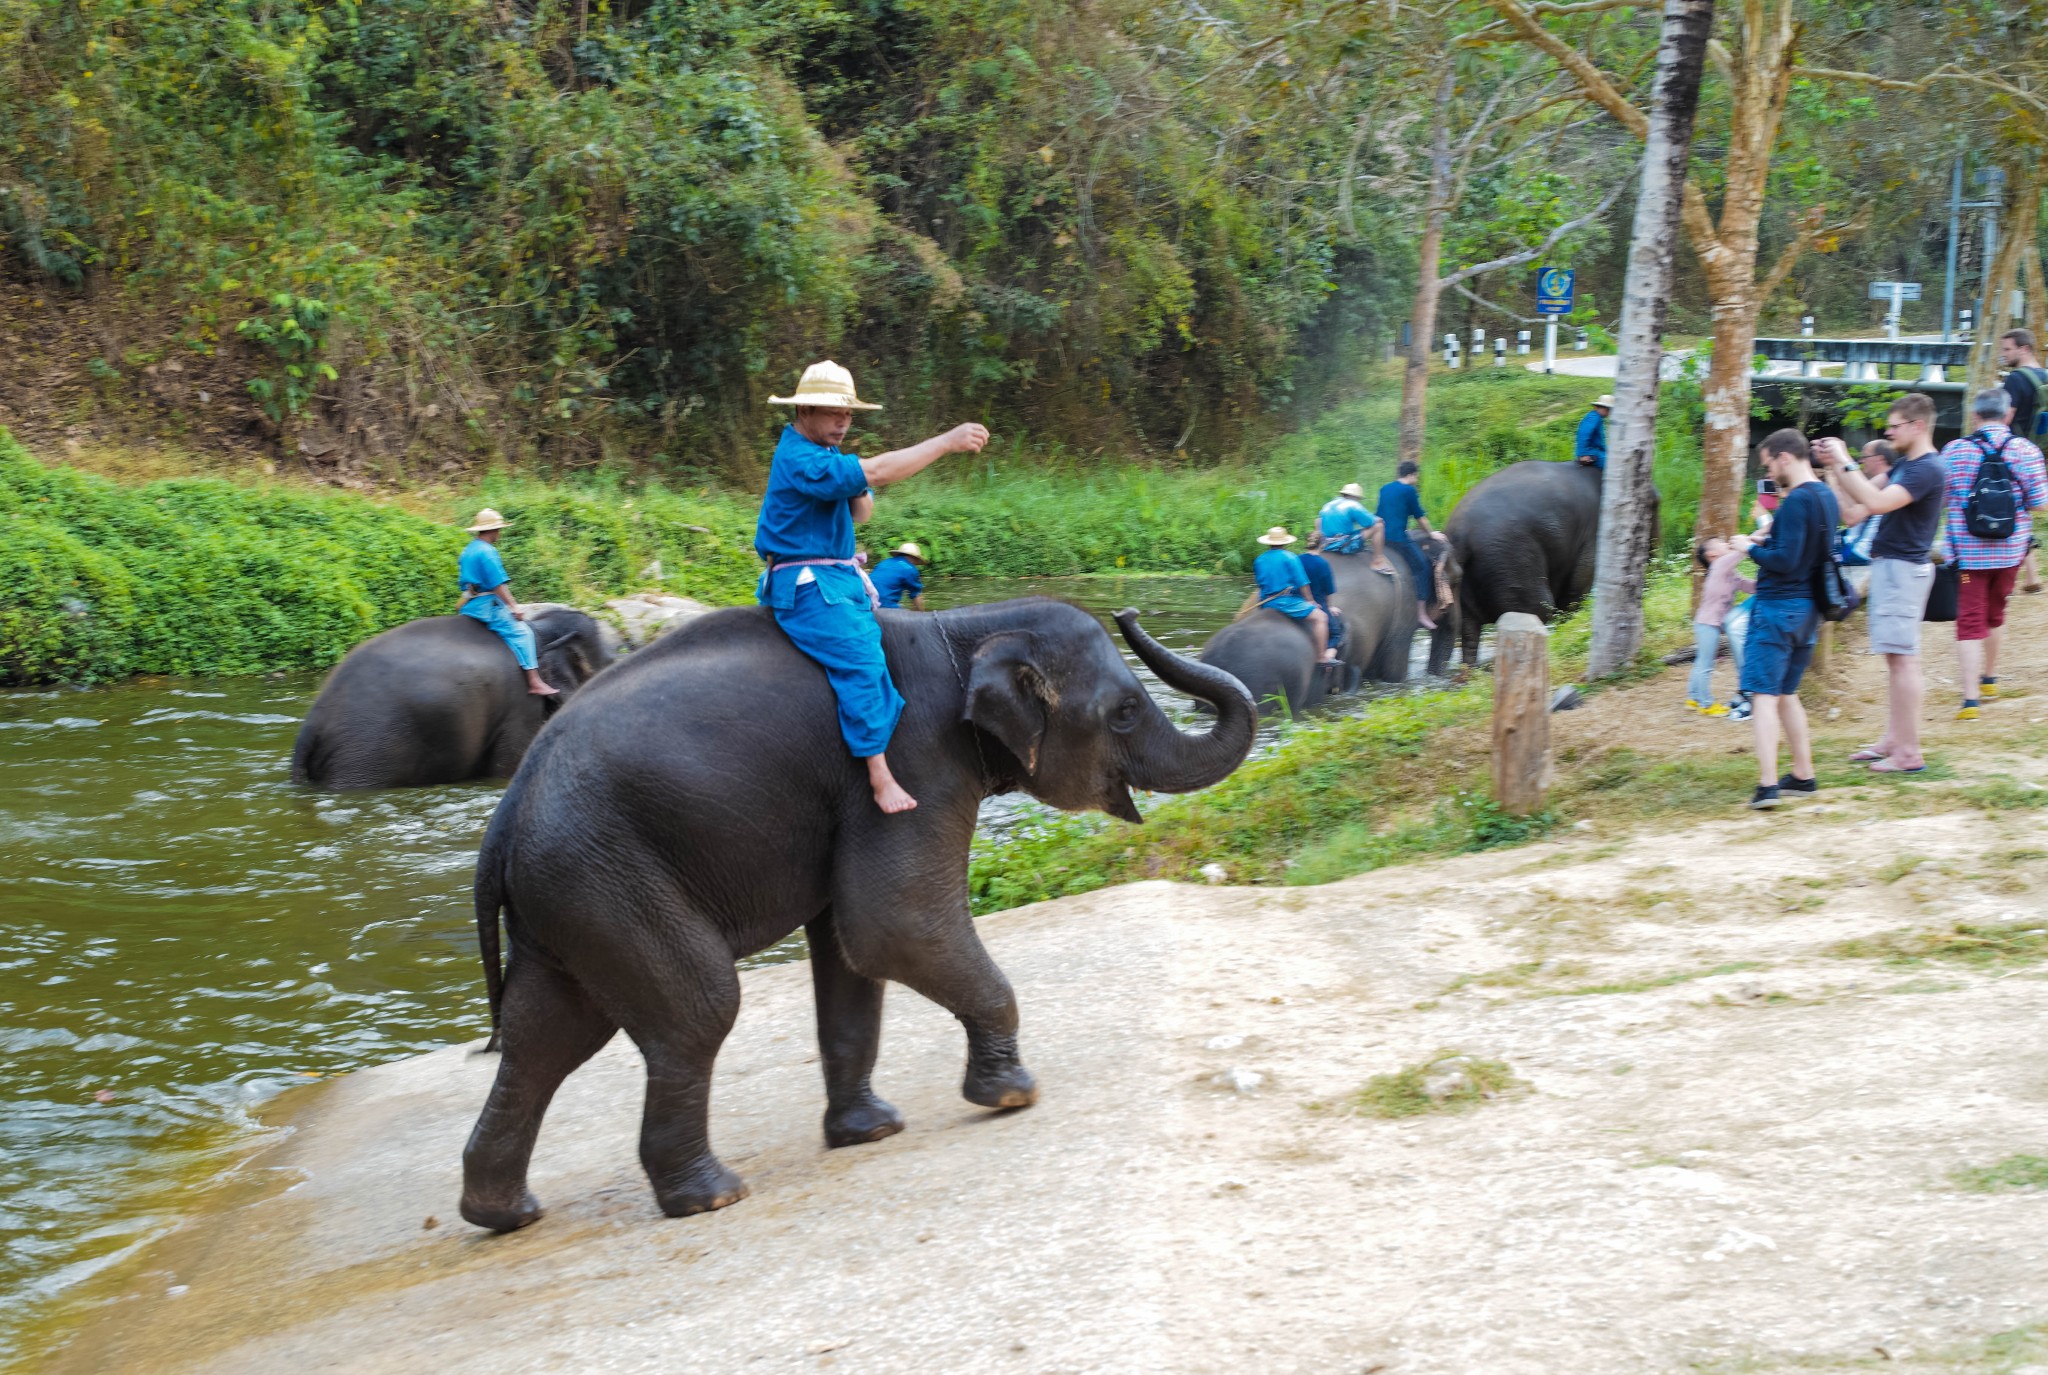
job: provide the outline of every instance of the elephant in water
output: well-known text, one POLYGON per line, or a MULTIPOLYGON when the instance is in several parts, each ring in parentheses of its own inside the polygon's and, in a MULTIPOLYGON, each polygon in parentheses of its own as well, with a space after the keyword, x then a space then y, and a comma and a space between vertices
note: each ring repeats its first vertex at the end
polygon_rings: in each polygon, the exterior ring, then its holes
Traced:
MULTIPOLYGON (((1249 609, 1213 635, 1200 653, 1201 662, 1234 675, 1248 688, 1263 715, 1285 710, 1296 718, 1332 694, 1354 690, 1361 678, 1384 683, 1404 683, 1409 675, 1411 645, 1419 624, 1412 573, 1406 559, 1393 559, 1394 576, 1372 571, 1369 555, 1329 554, 1328 558, 1336 588, 1333 600, 1344 614, 1345 638, 1338 651, 1342 669, 1334 673, 1314 669, 1313 644, 1306 626, 1270 609, 1249 609)), ((1442 541, 1427 541, 1424 554, 1441 562, 1449 550, 1442 541)))
POLYGON ((358 645, 331 672, 301 726, 292 754, 291 781, 316 788, 339 790, 432 785, 513 774, 553 709, 612 661, 595 620, 582 612, 558 607, 531 615, 542 677, 563 691, 557 700, 531 696, 513 654, 496 634, 474 618, 452 614, 403 623, 358 645))
POLYGON ((1430 651, 1430 671, 1445 671, 1455 642, 1462 647, 1464 664, 1476 664, 1481 630, 1511 611, 1532 614, 1547 623, 1573 609, 1591 590, 1595 573, 1602 489, 1600 469, 1571 463, 1524 460, 1493 473, 1466 493, 1446 524, 1457 574, 1452 588, 1457 609, 1450 618, 1439 616, 1430 651))
POLYGON ((902 1130, 901 1115, 871 1091, 885 981, 898 981, 949 1009, 966 1028, 965 1098, 988 1109, 1030 1106, 1038 1089, 1018 1057, 1018 1011, 1010 985, 982 947, 969 912, 968 850, 983 799, 1019 789, 1054 806, 1140 820, 1128 788, 1185 793, 1225 779, 1254 742, 1253 703, 1234 678, 1167 652, 1125 610, 1116 619, 1136 655, 1172 688, 1212 701, 1219 715, 1208 735, 1184 735, 1154 703, 1095 618, 1068 603, 1031 598, 926 614, 884 611, 878 617, 890 671, 908 703, 888 749, 893 771, 919 805, 890 816, 877 809, 863 768, 843 747, 826 678, 759 608, 714 611, 636 653, 581 692, 540 737, 502 799, 479 852, 474 899, 501 1064, 464 1153, 463 1218, 506 1232, 541 1216, 527 1185, 528 1164, 547 1106, 562 1080, 623 1028, 644 1055, 648 1074, 639 1152, 661 1210, 673 1217, 726 1207, 749 1190, 713 1153, 707 1119, 714 1060, 740 1008, 736 959, 770 946, 801 926, 808 935, 831 1148, 878 1140, 902 1130), (500 975, 500 911, 512 953, 500 975))

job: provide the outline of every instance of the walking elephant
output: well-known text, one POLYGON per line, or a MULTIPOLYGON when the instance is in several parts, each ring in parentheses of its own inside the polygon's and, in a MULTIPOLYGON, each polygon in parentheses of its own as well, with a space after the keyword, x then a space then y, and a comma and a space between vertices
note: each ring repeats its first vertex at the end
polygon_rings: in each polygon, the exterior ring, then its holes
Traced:
POLYGON ((1430 649, 1429 671, 1441 674, 1448 667, 1454 643, 1460 647, 1465 665, 1476 664, 1481 630, 1509 612, 1526 612, 1548 622, 1574 608, 1590 591, 1594 578, 1601 504, 1601 471, 1574 463, 1524 461, 1495 472, 1468 491, 1446 523, 1455 574, 1452 586, 1455 608, 1449 616, 1439 616, 1430 649))
POLYGON ((891 815, 877 809, 864 769, 842 746, 827 678, 759 608, 709 613, 625 660, 577 695, 536 742, 494 814, 479 855, 474 901, 501 1063, 464 1154, 463 1217, 502 1232, 540 1217, 526 1177, 540 1122, 558 1085, 623 1027, 647 1061, 640 1154, 660 1209, 673 1217, 724 1207, 746 1197, 747 1186, 714 1155, 707 1128, 713 1063, 740 1007, 735 961, 803 927, 808 935, 825 1093, 824 1139, 831 1148, 878 1140, 903 1129, 902 1116, 872 1091, 885 981, 898 981, 949 1009, 966 1028, 965 1099, 988 1109, 1030 1106, 1038 1089, 1019 1058, 1017 1001, 979 940, 969 910, 968 849, 983 798, 1020 789, 1054 806, 1140 820, 1128 788, 1186 792, 1221 781, 1245 758, 1255 734, 1252 701, 1232 677, 1166 652, 1124 611, 1116 619, 1132 649, 1169 687, 1212 701, 1219 715, 1207 735, 1183 735, 1152 701, 1095 618, 1067 603, 1031 598, 926 614, 884 611, 878 616, 887 662, 907 705, 888 748, 893 773, 917 800, 915 810, 891 815), (500 911, 511 954, 500 976, 500 911))
MULTIPOLYGON (((1331 695, 1354 690, 1362 679, 1390 683, 1405 682, 1409 673, 1411 644, 1419 625, 1413 577, 1406 559, 1393 560, 1394 576, 1373 572, 1369 556, 1328 554, 1336 589, 1333 600, 1343 613, 1346 636, 1338 651, 1341 671, 1320 671, 1315 668, 1313 644, 1304 624, 1268 609, 1251 609, 1213 635, 1200 653, 1201 662, 1234 675, 1249 690, 1263 715, 1286 710, 1296 718, 1331 695)), ((1449 549, 1442 541, 1429 541, 1423 551, 1434 560, 1444 560, 1449 549)))
POLYGON ((562 691, 556 700, 531 695, 512 653, 494 632, 472 617, 452 615, 420 619, 393 628, 356 646, 328 676, 301 726, 292 752, 291 777, 296 784, 335 790, 431 785, 513 775, 552 709, 612 661, 595 620, 582 612, 557 606, 531 616, 542 677, 562 691))

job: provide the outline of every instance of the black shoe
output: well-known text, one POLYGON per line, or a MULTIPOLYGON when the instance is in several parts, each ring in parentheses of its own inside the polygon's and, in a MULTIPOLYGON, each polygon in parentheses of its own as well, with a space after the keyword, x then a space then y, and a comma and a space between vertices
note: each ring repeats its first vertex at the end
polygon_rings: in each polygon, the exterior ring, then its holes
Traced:
POLYGON ((1788 773, 1780 777, 1776 791, 1811 796, 1818 793, 1818 778, 1800 780, 1788 773))
POLYGON ((1758 785, 1748 805, 1751 810, 1764 810, 1773 809, 1780 805, 1780 788, 1776 785, 1758 785))

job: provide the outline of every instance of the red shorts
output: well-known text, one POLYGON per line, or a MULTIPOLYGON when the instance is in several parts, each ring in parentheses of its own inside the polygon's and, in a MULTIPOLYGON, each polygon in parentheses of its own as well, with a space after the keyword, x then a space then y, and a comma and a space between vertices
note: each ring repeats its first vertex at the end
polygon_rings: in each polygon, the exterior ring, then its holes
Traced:
POLYGON ((2014 587, 2019 565, 2003 568, 1961 570, 1955 635, 1958 641, 1974 641, 1986 639, 1989 631, 2004 625, 2007 602, 2014 587))

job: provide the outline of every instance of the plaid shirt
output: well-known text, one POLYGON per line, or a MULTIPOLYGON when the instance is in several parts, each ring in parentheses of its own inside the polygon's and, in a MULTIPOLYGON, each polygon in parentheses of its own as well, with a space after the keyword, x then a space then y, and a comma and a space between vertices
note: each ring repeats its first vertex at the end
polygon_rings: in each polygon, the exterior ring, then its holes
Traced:
POLYGON ((2048 471, 2041 449, 2025 438, 2014 436, 2005 424, 1990 421, 1973 434, 1950 442, 1940 453, 1947 468, 1945 495, 1945 534, 1951 559, 1962 569, 1991 569, 2015 566, 2025 557, 2032 532, 2031 508, 2048 504, 2048 471), (2011 436, 2002 455, 2019 489, 2020 509, 2014 535, 2002 540, 1986 540, 1969 533, 1964 508, 1988 447, 1994 450, 2011 436))

